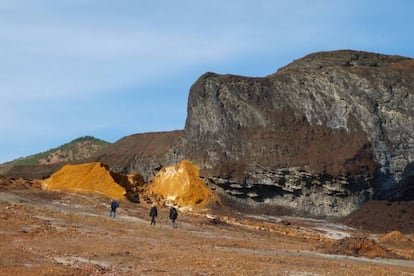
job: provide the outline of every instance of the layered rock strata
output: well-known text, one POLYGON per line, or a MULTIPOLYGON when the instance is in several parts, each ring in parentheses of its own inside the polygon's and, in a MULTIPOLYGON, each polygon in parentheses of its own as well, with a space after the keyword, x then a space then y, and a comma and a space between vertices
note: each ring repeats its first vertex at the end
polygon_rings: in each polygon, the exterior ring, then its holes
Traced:
POLYGON ((201 174, 220 186, 228 196, 240 199, 239 203, 256 204, 280 204, 306 214, 317 216, 341 216, 346 215, 372 197, 389 199, 399 197, 413 185, 414 131, 414 60, 408 58, 353 51, 337 51, 312 54, 292 63, 275 73, 264 78, 254 78, 206 73, 191 88, 188 104, 188 115, 185 128, 186 136, 185 157, 201 167, 201 174))

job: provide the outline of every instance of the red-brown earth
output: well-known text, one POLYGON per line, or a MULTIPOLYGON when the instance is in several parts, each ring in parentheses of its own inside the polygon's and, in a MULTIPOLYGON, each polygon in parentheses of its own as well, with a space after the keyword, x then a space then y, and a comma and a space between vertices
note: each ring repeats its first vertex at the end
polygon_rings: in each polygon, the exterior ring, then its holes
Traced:
MULTIPOLYGON (((414 236, 412 231, 384 233, 373 229, 358 230, 339 223, 291 217, 252 216, 221 207, 216 209, 214 215, 209 212, 190 213, 179 212, 178 228, 172 228, 168 219, 167 208, 160 206, 157 226, 151 226, 148 216, 149 206, 144 202, 137 204, 125 200, 121 202, 117 218, 110 219, 108 213, 109 199, 102 196, 73 194, 61 192, 43 191, 37 181, 0 178, 0 275, 7 275, 289 275, 362 275, 409 275, 414 273, 414 236)), ((371 212, 367 212, 366 220, 370 221, 371 212)), ((362 220, 361 212, 357 221, 362 220)))

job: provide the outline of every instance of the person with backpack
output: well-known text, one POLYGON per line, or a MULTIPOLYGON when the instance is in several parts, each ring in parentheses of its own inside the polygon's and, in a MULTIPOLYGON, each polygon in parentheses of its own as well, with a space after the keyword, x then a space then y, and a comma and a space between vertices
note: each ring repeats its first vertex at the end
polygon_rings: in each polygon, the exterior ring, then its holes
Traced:
POLYGON ((116 216, 116 210, 119 206, 119 205, 118 201, 114 200, 111 201, 109 216, 115 218, 116 216))
POLYGON ((176 207, 172 206, 170 207, 169 216, 170 220, 171 218, 172 223, 172 227, 175 228, 176 228, 176 220, 178 216, 178 213, 176 207))
POLYGON ((155 225, 156 223, 155 218, 156 218, 158 214, 157 212, 157 208, 155 204, 153 204, 150 210, 149 215, 151 218, 151 225, 155 225))

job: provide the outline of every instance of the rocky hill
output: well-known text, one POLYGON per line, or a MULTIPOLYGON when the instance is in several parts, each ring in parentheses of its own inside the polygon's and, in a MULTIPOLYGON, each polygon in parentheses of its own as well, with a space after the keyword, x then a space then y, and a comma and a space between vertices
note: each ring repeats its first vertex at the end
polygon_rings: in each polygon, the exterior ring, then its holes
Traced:
POLYGON ((191 89, 188 104, 188 115, 185 127, 187 142, 184 156, 201 167, 201 173, 222 188, 238 204, 248 204, 253 207, 262 204, 278 204, 292 208, 297 211, 316 216, 344 216, 371 198, 399 198, 414 186, 414 108, 414 59, 353 51, 337 51, 312 54, 292 63, 273 74, 263 78, 254 78, 208 73, 200 77, 191 89))
POLYGON ((125 174, 134 173, 139 173, 147 180, 155 175, 161 168, 173 165, 183 159, 181 147, 183 143, 184 131, 180 130, 174 131, 137 134, 131 135, 123 138, 107 147, 106 149, 98 153, 89 160, 104 163, 108 165, 112 171, 125 174))
POLYGON ((44 152, 11 161, 0 165, 0 174, 9 177, 20 177, 29 179, 33 179, 46 177, 57 170, 65 164, 67 163, 80 161, 90 157, 107 147, 111 143, 89 136, 85 136, 73 140, 70 142, 63 145, 44 152))
POLYGON ((108 163, 114 171, 139 172, 149 179, 162 167, 187 159, 201 168, 200 175, 218 187, 217 191, 235 206, 271 210, 275 206, 286 206, 295 212, 315 216, 345 216, 370 199, 396 199, 413 194, 414 116, 411 106, 414 102, 414 60, 409 58, 346 50, 340 51, 315 53, 293 62, 267 77, 255 78, 207 73, 200 77, 192 87, 189 94, 187 119, 184 131, 140 134, 127 137, 110 146, 96 161, 108 163))
POLYGON ((314 216, 328 216, 339 217, 347 215, 369 199, 414 199, 414 71, 414 60, 410 58, 347 50, 315 53, 294 61, 271 75, 261 78, 206 73, 195 82, 189 93, 187 118, 184 130, 165 132, 137 134, 123 138, 84 161, 96 161, 104 163, 113 171, 120 173, 139 173, 148 181, 163 167, 173 165, 186 158, 200 168, 200 176, 213 185, 224 200, 236 207, 263 210, 268 213, 280 206, 284 206, 294 212, 314 216))

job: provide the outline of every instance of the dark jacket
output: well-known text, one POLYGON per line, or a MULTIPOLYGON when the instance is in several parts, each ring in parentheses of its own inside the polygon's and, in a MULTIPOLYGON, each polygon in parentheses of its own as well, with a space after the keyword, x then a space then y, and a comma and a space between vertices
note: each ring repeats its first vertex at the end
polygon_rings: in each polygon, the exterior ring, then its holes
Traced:
POLYGON ((155 206, 153 206, 150 210, 149 216, 154 217, 158 216, 157 215, 157 207, 155 206))
POLYGON ((177 219, 178 215, 178 213, 176 209, 177 208, 171 207, 170 210, 169 214, 169 218, 174 220, 177 219))
POLYGON ((112 200, 111 205, 111 210, 115 211, 119 206, 119 204, 116 200, 112 200))

